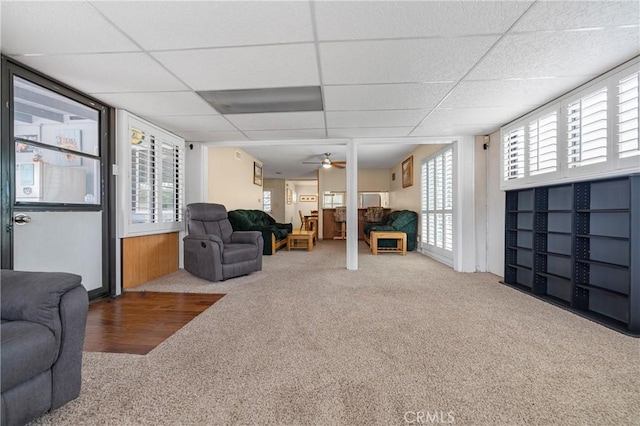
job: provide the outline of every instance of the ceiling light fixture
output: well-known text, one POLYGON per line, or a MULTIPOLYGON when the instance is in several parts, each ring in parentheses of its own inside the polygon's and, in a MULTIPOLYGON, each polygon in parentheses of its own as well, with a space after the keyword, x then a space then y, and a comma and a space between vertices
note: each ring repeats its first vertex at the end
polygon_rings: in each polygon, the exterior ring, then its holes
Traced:
POLYGON ((197 94, 222 114, 236 114, 261 113, 311 111, 323 111, 323 105, 320 86, 307 86, 303 87, 288 87, 257 89, 198 91, 197 94))
POLYGON ((328 158, 324 158, 322 161, 322 167, 325 168, 331 168, 332 164, 331 165, 331 160, 328 158))

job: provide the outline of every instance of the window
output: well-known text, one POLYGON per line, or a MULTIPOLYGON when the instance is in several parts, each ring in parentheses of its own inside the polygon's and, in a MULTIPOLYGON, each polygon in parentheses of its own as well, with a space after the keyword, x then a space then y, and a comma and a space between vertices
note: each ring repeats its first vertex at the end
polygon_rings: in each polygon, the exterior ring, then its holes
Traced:
POLYGON ((640 155, 640 148, 638 136, 639 126, 639 96, 638 92, 639 82, 639 73, 636 73, 628 77, 621 79, 618 83, 617 119, 618 129, 618 152, 620 158, 626 158, 640 155))
POLYGON ((505 134, 503 138, 504 154, 504 176, 505 180, 515 179, 523 177, 525 172, 524 168, 525 166, 525 142, 524 127, 520 127, 505 134))
POLYGON ((271 213, 272 209, 271 200, 271 191, 263 191, 263 211, 267 213, 271 213))
POLYGON ((183 211, 182 207, 183 203, 184 191, 182 183, 184 172, 184 147, 168 142, 162 142, 162 165, 161 196, 162 222, 182 222, 183 216, 183 211))
POLYGON ((120 167, 128 169, 126 185, 119 186, 124 202, 123 210, 128 211, 129 215, 121 220, 121 236, 156 233, 177 230, 181 230, 184 219, 184 161, 185 157, 183 140, 167 132, 137 118, 123 111, 118 111, 118 123, 124 127, 118 130, 119 144, 124 148, 119 158, 120 167))
POLYGON ((501 129, 502 189, 507 190, 588 179, 619 176, 640 171, 639 112, 639 85, 638 58, 613 70, 591 82, 530 113, 501 129))
POLYGON ((570 104, 567 109, 567 131, 568 167, 572 168, 606 161, 607 157, 607 88, 605 87, 570 104))
POLYGON ((325 192, 323 195, 323 208, 327 209, 345 206, 345 202, 344 200, 346 194, 343 192, 325 192))
POLYGON ((438 258, 443 258, 451 263, 453 259, 453 148, 449 147, 424 160, 421 167, 421 221, 422 225, 421 234, 421 250, 427 254, 436 254, 438 258))
POLYGON ((554 111, 553 113, 529 123, 529 166, 530 174, 533 175, 556 171, 557 141, 557 113, 554 111))
POLYGON ((94 205, 101 205, 101 159, 99 147, 100 135, 100 112, 95 109, 18 76, 13 76, 13 87, 15 162, 15 200, 17 204, 32 203, 94 205))

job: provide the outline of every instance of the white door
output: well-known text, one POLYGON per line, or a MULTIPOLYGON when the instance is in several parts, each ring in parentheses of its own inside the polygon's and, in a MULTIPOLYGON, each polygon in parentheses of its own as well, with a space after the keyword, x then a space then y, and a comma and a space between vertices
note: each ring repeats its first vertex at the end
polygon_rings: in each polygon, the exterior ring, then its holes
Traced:
POLYGON ((81 275, 83 284, 88 291, 100 289, 103 283, 102 220, 102 212, 56 212, 14 211, 14 270, 68 272, 81 275), (21 224, 16 222, 26 222, 30 222, 21 224))
MULTIPOLYGON (((103 152, 107 114, 106 108, 84 99, 81 95, 59 87, 17 66, 11 66, 10 77, 12 83, 11 114, 10 120, 13 139, 11 144, 13 179, 10 206, 12 241, 11 267, 15 270, 68 272, 81 275, 83 284, 95 296, 108 290, 108 249, 105 217, 107 213, 104 186, 105 173, 103 152)), ((3 256, 3 268, 6 262, 3 256)))

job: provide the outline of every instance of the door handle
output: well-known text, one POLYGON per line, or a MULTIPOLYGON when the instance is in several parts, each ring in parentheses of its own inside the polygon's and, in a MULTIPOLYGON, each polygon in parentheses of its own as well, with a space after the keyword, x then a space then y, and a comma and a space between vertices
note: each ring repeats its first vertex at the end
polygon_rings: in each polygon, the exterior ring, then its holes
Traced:
POLYGON ((14 216, 14 223, 18 225, 23 225, 27 224, 31 222, 31 217, 25 214, 19 213, 14 216))

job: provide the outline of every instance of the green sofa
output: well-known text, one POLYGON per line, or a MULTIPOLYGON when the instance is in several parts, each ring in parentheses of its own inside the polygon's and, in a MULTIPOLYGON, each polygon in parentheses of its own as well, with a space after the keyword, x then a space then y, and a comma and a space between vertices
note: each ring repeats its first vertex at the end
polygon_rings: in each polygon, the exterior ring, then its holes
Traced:
MULTIPOLYGON (((372 223, 364 222, 363 227, 365 237, 365 241, 370 244, 369 236, 371 231, 397 231, 406 233, 407 237, 407 251, 413 251, 416 246, 417 236, 418 216, 416 212, 407 210, 394 211, 383 217, 381 223, 372 223)), ((388 239, 382 239, 378 241, 378 247, 395 247, 397 241, 388 239)))
POLYGON ((228 217, 234 231, 261 231, 263 236, 264 242, 263 255, 272 255, 280 248, 286 245, 287 239, 287 235, 292 232, 293 228, 292 223, 278 223, 269 215, 263 211, 259 210, 252 210, 237 209, 228 212, 228 217))

